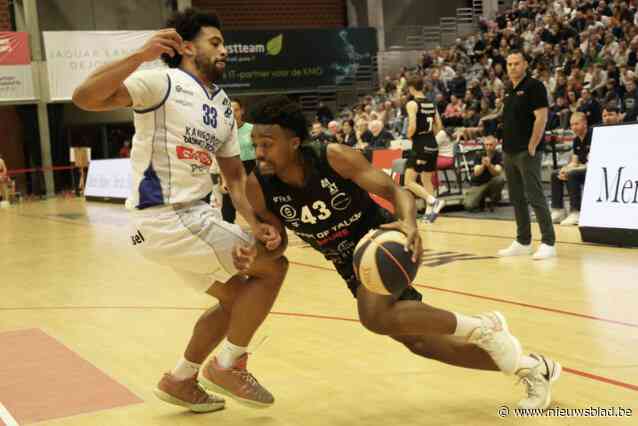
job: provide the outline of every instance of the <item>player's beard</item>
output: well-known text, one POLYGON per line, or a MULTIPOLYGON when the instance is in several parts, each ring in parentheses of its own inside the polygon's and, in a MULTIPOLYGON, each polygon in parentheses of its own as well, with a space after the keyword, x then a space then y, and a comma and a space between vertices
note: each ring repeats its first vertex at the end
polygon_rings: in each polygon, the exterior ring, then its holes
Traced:
MULTIPOLYGON (((214 83, 219 80, 222 76, 224 71, 219 69, 217 66, 217 61, 213 61, 209 57, 202 54, 198 54, 195 58, 195 64, 200 73, 202 73, 210 83, 214 83)), ((224 60, 219 62, 225 62, 224 60)))

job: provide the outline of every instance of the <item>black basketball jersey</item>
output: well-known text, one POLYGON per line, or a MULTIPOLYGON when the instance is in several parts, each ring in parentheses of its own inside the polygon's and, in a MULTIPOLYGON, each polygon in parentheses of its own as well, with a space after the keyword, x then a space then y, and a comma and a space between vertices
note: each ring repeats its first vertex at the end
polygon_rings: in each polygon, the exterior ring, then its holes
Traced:
POLYGON ((437 145, 434 133, 434 122, 435 124, 437 110, 435 104, 424 98, 414 98, 414 102, 417 102, 416 125, 416 130, 413 139, 413 149, 418 152, 438 150, 438 145, 437 145))
POLYGON ((322 253, 329 260, 339 264, 351 262, 354 249, 357 243, 368 231, 392 220, 392 216, 373 201, 368 193, 352 181, 342 177, 330 167, 326 155, 328 145, 315 142, 302 144, 301 150, 308 167, 308 173, 305 185, 301 188, 290 186, 283 182, 275 175, 262 175, 256 167, 255 174, 261 186, 267 207, 272 212, 281 220, 285 227, 291 230, 300 238, 322 253))

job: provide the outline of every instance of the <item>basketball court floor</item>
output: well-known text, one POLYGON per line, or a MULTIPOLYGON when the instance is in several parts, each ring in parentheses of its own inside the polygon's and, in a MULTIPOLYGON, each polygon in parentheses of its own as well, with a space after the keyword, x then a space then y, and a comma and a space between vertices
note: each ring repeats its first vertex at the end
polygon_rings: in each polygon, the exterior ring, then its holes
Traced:
MULTIPOLYGON (((501 374, 455 368, 415 356, 390 339, 369 333, 357 322, 355 302, 328 262, 293 237, 287 254, 292 267, 272 313, 257 334, 249 368, 276 397, 275 407, 265 410, 248 409, 228 399, 225 411, 195 415, 156 400, 151 391, 163 372, 171 369, 183 350, 195 320, 214 300, 184 287, 170 269, 147 262, 135 253, 128 233, 126 211, 120 206, 60 198, 23 204, 0 211, 0 426, 31 424, 64 426, 107 425, 225 425, 268 426, 487 425, 500 424, 561 425, 589 424, 600 425, 638 425, 638 250, 581 244, 577 228, 557 228, 559 259, 535 262, 528 258, 496 259, 495 252, 509 244, 515 232, 514 222, 441 217, 434 225, 423 225, 421 230, 427 252, 415 283, 429 304, 469 314, 501 310, 527 351, 543 353, 560 361, 565 371, 554 387, 554 407, 569 409, 632 409, 633 417, 563 418, 556 416, 517 419, 511 409, 509 416, 501 418, 524 394, 524 386, 501 374)), ((535 245, 539 229, 534 225, 535 245)))

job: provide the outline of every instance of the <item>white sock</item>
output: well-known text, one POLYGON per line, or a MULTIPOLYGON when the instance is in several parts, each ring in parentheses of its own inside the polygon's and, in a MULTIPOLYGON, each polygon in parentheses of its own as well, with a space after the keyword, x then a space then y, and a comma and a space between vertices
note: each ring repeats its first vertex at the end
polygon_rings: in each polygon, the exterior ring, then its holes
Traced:
POLYGON ((426 200, 426 201, 429 205, 433 205, 436 201, 436 198, 431 195, 428 194, 426 200))
POLYGON ((184 380, 192 377, 198 373, 201 364, 194 363, 185 359, 183 356, 178 362, 176 366, 171 373, 174 377, 180 380, 184 380))
POLYGON ((520 360, 519 366, 519 370, 524 369, 531 369, 535 367, 540 363, 542 363, 542 374, 547 374, 547 369, 542 361, 537 358, 532 357, 528 355, 523 355, 520 360))
POLYGON ((480 319, 475 317, 468 316, 452 312, 456 318, 457 322, 456 330, 453 335, 460 337, 468 337, 474 329, 481 327, 482 323, 480 319))
POLYGON ((232 343, 226 338, 222 343, 221 348, 216 357, 218 365, 223 368, 229 368, 233 366, 238 358, 245 353, 246 353, 247 347, 238 346, 232 343))

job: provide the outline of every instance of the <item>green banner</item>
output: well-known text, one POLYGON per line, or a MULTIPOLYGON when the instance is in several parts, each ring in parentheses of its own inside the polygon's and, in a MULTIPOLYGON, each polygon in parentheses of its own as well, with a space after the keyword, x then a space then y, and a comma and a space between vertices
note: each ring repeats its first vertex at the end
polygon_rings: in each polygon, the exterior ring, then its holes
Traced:
POLYGON ((326 29, 239 31, 224 31, 224 37, 229 56, 225 74, 219 85, 229 93, 270 91, 315 90, 320 86, 347 86, 367 72, 369 76, 373 58, 377 55, 377 41, 376 30, 372 28, 354 28, 350 29, 326 29))

